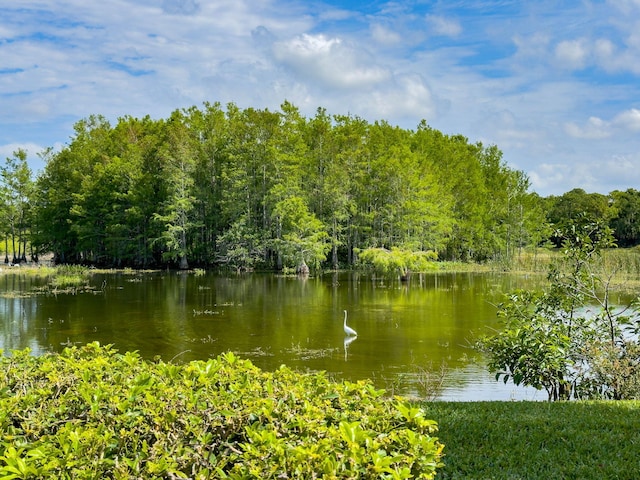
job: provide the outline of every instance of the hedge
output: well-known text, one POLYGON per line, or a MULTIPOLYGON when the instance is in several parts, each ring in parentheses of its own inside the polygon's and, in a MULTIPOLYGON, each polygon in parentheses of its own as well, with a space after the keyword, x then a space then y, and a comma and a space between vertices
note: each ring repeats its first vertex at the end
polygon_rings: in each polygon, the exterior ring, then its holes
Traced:
POLYGON ((28 349, 0 357, 0 479, 27 478, 171 478, 244 478, 419 478, 432 479, 441 465, 443 445, 436 439, 437 423, 424 417, 422 408, 398 398, 388 399, 368 382, 332 382, 323 373, 301 374, 284 367, 268 373, 229 352, 213 359, 179 364, 143 360, 137 352, 120 353, 111 346, 94 343, 81 347, 66 348, 62 353, 33 356, 28 349))

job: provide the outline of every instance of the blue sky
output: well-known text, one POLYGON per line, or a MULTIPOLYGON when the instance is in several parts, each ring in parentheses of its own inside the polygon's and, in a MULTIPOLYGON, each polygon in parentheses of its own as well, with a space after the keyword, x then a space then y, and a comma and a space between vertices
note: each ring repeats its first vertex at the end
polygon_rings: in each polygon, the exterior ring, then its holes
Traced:
POLYGON ((36 172, 44 166, 36 154, 47 147, 61 148, 73 134, 73 123, 91 114, 100 114, 115 122, 121 115, 167 117, 172 110, 208 102, 234 103, 241 107, 278 109, 285 99, 295 104, 309 118, 321 106, 332 114, 351 114, 373 121, 382 119, 411 130, 423 119, 432 127, 449 134, 462 134, 472 141, 500 147, 509 166, 525 171, 539 195, 558 195, 577 187, 601 193, 640 187, 640 0, 572 1, 459 1, 221 0, 108 0, 100 3, 81 0, 0 0, 0 159, 24 147, 36 172))

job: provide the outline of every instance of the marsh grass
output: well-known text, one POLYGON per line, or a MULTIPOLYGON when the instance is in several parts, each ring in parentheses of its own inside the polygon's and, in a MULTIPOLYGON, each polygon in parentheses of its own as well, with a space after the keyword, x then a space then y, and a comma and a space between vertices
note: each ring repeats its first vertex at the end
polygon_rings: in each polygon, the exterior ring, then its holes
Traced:
POLYGON ((515 254, 511 262, 508 266, 508 270, 518 272, 530 272, 532 273, 547 272, 551 262, 561 256, 560 251, 556 249, 540 248, 528 248, 520 251, 515 254))
POLYGON ((60 265, 55 268, 55 273, 51 275, 47 286, 49 290, 56 292, 61 291, 75 293, 76 290, 89 288, 91 272, 89 268, 83 266, 73 265, 60 265))
POLYGON ((637 479, 640 468, 640 401, 603 401, 602 402, 429 402, 421 404, 428 416, 439 423, 439 440, 445 445, 444 467, 438 474, 439 479, 525 479, 529 480, 544 479, 637 479))
POLYGON ((624 275, 632 276, 637 278, 640 277, 640 249, 637 247, 634 248, 620 249, 612 249, 607 251, 603 257, 603 269, 609 271, 624 275))

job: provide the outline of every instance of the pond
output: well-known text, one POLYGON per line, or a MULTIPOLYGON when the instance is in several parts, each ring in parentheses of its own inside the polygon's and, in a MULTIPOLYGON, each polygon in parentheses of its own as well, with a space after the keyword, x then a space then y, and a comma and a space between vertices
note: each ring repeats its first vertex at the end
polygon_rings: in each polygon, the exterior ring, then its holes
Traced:
POLYGON ((91 277, 93 292, 32 295, 33 289, 46 280, 11 273, 0 277, 0 346, 5 352, 28 347, 36 354, 61 350, 66 346, 98 341, 103 344, 112 344, 120 351, 137 350, 146 358, 160 357, 166 361, 184 362, 197 359, 207 359, 230 350, 264 369, 272 370, 283 364, 301 371, 325 371, 331 378, 352 380, 370 379, 379 387, 396 394, 430 397, 434 384, 443 379, 444 385, 437 398, 448 400, 546 400, 546 393, 497 383, 484 366, 484 359, 471 347, 478 337, 498 327, 495 304, 510 290, 530 287, 538 280, 524 276, 489 273, 436 273, 412 277, 410 283, 373 281, 368 277, 345 273, 306 278, 256 274, 227 277, 217 275, 162 271, 95 274, 91 277), (345 337, 343 326, 344 309, 348 311, 348 325, 358 331, 358 337, 345 337))

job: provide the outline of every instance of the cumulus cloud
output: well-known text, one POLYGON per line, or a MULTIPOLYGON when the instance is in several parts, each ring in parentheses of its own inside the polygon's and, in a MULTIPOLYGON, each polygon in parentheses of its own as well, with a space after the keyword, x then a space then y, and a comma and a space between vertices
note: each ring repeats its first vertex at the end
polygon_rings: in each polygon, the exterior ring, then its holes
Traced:
POLYGON ((391 75, 388 69, 377 64, 374 58, 364 50, 348 43, 337 37, 329 37, 322 34, 317 35, 303 34, 292 39, 275 43, 273 49, 274 55, 277 61, 288 67, 300 77, 312 82, 318 82, 326 87, 343 89, 358 88, 367 88, 381 83, 389 79, 391 75))
POLYGON ((560 64, 567 68, 576 69, 581 69, 585 67, 590 55, 590 49, 585 39, 578 39, 576 40, 569 40, 560 42, 555 49, 555 55, 560 64))
MULTIPOLYGON (((163 117, 175 109, 210 101, 233 102, 242 107, 277 108, 285 98, 297 104, 305 115, 313 115, 319 105, 332 113, 350 113, 371 120, 381 119, 412 129, 423 117, 436 129, 499 146, 506 162, 529 173, 539 194, 560 193, 576 186, 596 186, 601 175, 589 177, 589 169, 609 168, 606 159, 630 159, 624 166, 640 171, 634 152, 640 152, 639 82, 640 68, 640 0, 609 0, 554 9, 549 2, 499 2, 502 8, 493 8, 486 2, 392 2, 338 7, 298 0, 115 0, 108 2, 22 0, 5 8, 0 33, 0 145, 53 145, 70 137, 73 123, 88 114, 99 113, 113 120, 124 114, 163 117)), ((619 182, 627 183, 628 176, 618 175, 619 182)))
POLYGON ((608 138, 615 134, 616 132, 620 133, 621 131, 640 132, 640 109, 631 108, 618 114, 610 121, 606 121, 600 118, 592 116, 588 120, 582 127, 572 121, 565 124, 565 132, 572 137, 580 139, 587 139, 596 140, 608 138))
POLYGON ((575 138, 584 139, 603 139, 608 137, 611 135, 609 123, 597 117, 590 117, 584 126, 580 126, 572 122, 565 124, 565 130, 568 135, 575 138))
POLYGON ((633 108, 617 115, 613 120, 613 124, 634 132, 640 132, 640 110, 633 108))
POLYGON ((568 70, 580 70, 592 66, 602 69, 607 72, 615 73, 620 72, 629 72, 640 75, 640 25, 639 21, 631 33, 617 43, 608 38, 601 37, 594 39, 581 38, 561 41, 555 46, 554 57, 556 64, 568 70))
POLYGON ((434 117, 436 113, 436 104, 430 89, 423 79, 418 75, 407 75, 405 76, 399 76, 388 88, 376 90, 371 96, 364 101, 362 107, 368 109, 374 106, 376 114, 382 118, 410 118, 415 119, 416 125, 420 119, 424 119, 428 120, 434 117))
POLYGON ((558 190, 561 192, 565 191, 565 185, 570 185, 569 176, 570 178, 570 168, 565 164, 553 163, 555 164, 543 163, 528 172, 532 187, 537 191, 551 191, 558 190), (561 189, 556 188, 560 185, 562 185, 561 189))

